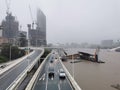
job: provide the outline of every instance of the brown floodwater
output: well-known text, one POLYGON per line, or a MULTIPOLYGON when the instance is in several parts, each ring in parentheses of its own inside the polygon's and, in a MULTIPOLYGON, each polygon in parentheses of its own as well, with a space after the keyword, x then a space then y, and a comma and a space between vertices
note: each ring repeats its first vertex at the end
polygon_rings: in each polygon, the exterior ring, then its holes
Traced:
MULTIPOLYGON (((101 60, 105 62, 106 63, 98 63, 82 60, 78 63, 74 63, 74 72, 75 72, 74 75, 76 81, 81 88, 83 90, 118 90, 112 87, 111 86, 111 85, 115 85, 120 84, 120 53, 118 52, 114 52, 103 50, 100 51, 100 56, 99 56, 101 60)), ((64 62, 64 64, 68 70, 71 74, 72 76, 73 70, 72 66, 73 64, 69 62, 72 60, 68 60, 67 62, 64 62)), ((66 51, 69 52, 69 50, 66 51)), ((71 53, 71 50, 70 51, 71 53)))

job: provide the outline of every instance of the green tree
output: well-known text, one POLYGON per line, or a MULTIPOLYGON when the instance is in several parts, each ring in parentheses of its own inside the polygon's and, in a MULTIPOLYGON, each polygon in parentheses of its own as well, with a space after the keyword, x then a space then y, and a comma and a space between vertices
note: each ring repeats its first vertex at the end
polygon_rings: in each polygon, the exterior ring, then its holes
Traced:
POLYGON ((1 56, 3 56, 9 59, 10 57, 9 58, 10 54, 10 44, 3 44, 1 48, 1 56))
POLYGON ((1 49, 1 56, 3 56, 9 59, 7 60, 9 60, 11 56, 11 61, 13 59, 16 59, 24 55, 25 55, 25 51, 24 50, 20 50, 17 46, 13 46, 10 44, 4 44, 1 49), (10 54, 11 52, 11 55, 10 54))

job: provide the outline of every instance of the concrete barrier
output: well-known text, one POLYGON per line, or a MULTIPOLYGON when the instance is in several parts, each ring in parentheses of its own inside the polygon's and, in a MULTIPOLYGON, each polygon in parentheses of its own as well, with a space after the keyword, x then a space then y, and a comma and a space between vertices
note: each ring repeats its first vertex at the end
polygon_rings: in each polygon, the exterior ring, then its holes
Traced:
POLYGON ((27 72, 25 69, 14 81, 6 90, 17 90, 17 88, 25 78, 27 75, 26 71, 27 72))
POLYGON ((44 65, 46 61, 50 55, 51 53, 44 59, 44 60, 39 67, 30 81, 25 90, 32 90, 34 85, 35 85, 35 82, 38 78, 39 73, 41 72, 42 68, 44 65))
POLYGON ((31 63, 28 67, 28 72, 32 71, 31 70, 34 66, 38 60, 39 58, 40 60, 40 58, 44 53, 44 49, 42 49, 42 53, 35 59, 33 63, 31 63))
POLYGON ((82 90, 77 83, 73 78, 64 65, 60 59, 59 57, 59 60, 67 76, 70 82, 74 89, 75 90, 82 90))
POLYGON ((44 49, 43 49, 41 54, 36 58, 34 62, 29 65, 31 66, 29 66, 17 77, 14 81, 6 90, 17 90, 17 88, 25 78, 27 76, 27 72, 31 72, 30 71, 38 60, 42 55, 44 53, 44 49))
MULTIPOLYGON (((3 69, 0 70, 0 75, 2 75, 2 74, 10 69, 21 62, 23 60, 33 54, 35 51, 34 51, 29 54, 17 59, 13 61, 11 61, 12 63, 11 64, 7 66, 3 69)), ((9 61, 9 63, 10 63, 10 62, 9 61)))

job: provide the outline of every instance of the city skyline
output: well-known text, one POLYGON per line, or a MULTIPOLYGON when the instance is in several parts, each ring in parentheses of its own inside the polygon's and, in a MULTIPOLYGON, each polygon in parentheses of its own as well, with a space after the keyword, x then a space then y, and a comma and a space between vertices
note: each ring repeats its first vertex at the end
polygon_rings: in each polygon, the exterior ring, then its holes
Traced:
MULTIPOLYGON (((120 5, 119 7, 120 2, 119 0, 113 1, 115 0, 108 0, 104 1, 104 0, 97 1, 91 0, 93 1, 84 0, 86 1, 81 1, 77 0, 75 1, 71 0, 67 1, 50 0, 52 1, 44 0, 40 0, 42 1, 37 0, 33 1, 34 0, 22 1, 24 0, 19 1, 11 0, 11 6, 10 11, 12 11, 13 15, 17 16, 17 18, 20 23, 21 26, 22 24, 22 30, 28 31, 27 30, 27 24, 32 22, 30 17, 29 6, 30 4, 32 10, 33 18, 36 19, 35 17, 37 16, 35 14, 36 10, 39 6, 46 15, 47 19, 47 37, 48 43, 59 43, 57 42, 64 43, 69 43, 73 42, 78 43, 86 42, 91 43, 100 43, 101 40, 112 39, 118 39, 120 38, 119 36, 120 30, 119 32, 120 26, 119 27, 120 21, 120 5), (22 14, 23 12, 24 14, 24 15, 22 14)), ((5 2, 1 0, 0 3, 0 9, 1 13, 0 18, 0 22, 4 19, 6 11, 6 7, 5 2)))

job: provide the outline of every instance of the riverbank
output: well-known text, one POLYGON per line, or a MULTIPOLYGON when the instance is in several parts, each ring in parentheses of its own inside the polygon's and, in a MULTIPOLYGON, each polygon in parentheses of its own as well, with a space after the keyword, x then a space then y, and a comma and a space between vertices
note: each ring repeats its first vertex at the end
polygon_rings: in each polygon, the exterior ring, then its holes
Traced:
MULTIPOLYGON (((82 89, 83 90, 117 90, 116 88, 112 87, 111 86, 111 85, 115 85, 120 84, 120 71, 119 73, 120 65, 120 53, 116 52, 110 52, 103 50, 100 53, 100 58, 103 62, 104 61, 106 62, 103 64, 96 63, 88 61, 83 61, 78 63, 74 63, 74 67, 75 77, 76 82, 79 84, 82 89)), ((73 71, 73 63, 70 63, 69 59, 66 63, 65 61, 64 64, 67 68, 71 74, 71 75, 73 74, 72 69, 73 71)))

